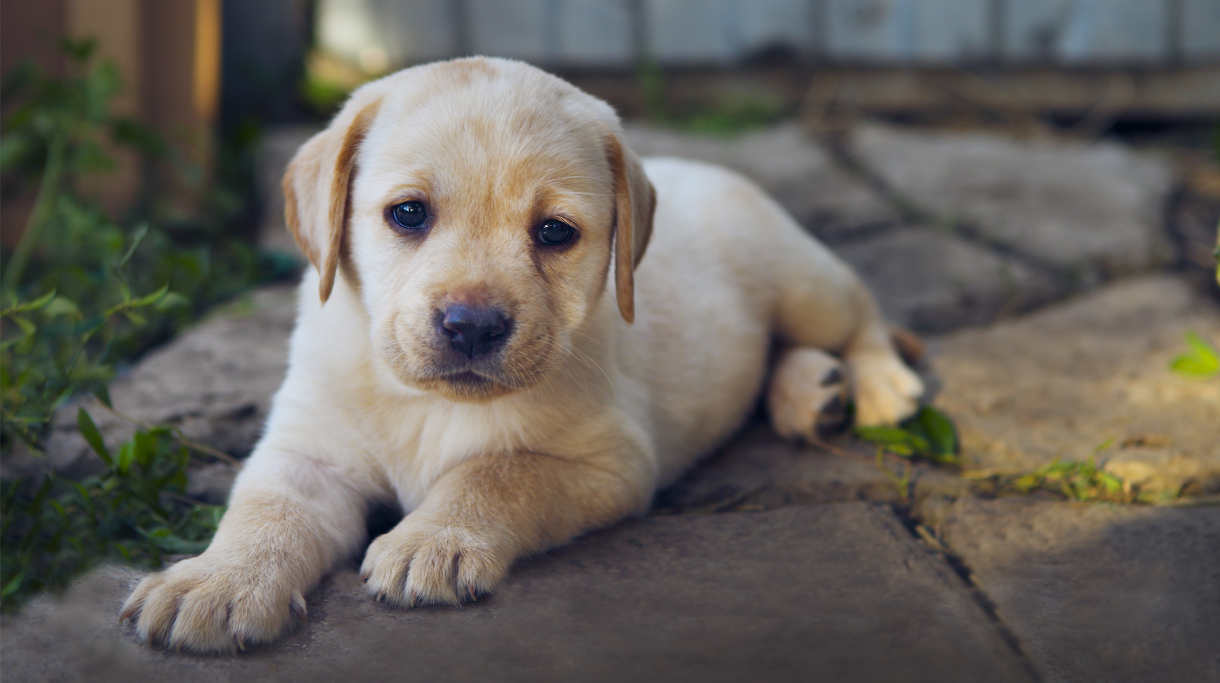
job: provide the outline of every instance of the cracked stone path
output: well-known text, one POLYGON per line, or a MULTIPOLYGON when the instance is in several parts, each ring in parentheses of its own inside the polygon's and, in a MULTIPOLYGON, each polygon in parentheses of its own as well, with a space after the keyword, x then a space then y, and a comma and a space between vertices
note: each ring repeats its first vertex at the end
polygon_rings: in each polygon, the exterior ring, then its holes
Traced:
MULTIPOLYGON (((5 680, 521 680, 637 680, 1220 681, 1220 388, 1220 381, 1185 378, 1167 370, 1189 330, 1220 344, 1220 312, 1215 297, 1163 266, 1172 259, 1160 219, 1173 177, 1165 163, 1114 145, 1035 145, 976 135, 958 138, 877 127, 860 128, 837 151, 821 146, 792 125, 727 140, 696 138, 633 126, 631 143, 644 154, 678 154, 724 163, 754 176, 811 229, 857 267, 892 317, 927 334, 937 402, 958 424, 967 472, 1022 472, 1062 458, 1092 457, 1162 506, 1070 503, 1044 496, 989 498, 955 472, 919 464, 905 486, 877 466, 872 450, 844 434, 822 449, 786 442, 772 435, 760 417, 657 500, 653 513, 520 563, 489 601, 460 609, 387 610, 366 598, 351 565, 337 572, 308 597, 310 618, 284 642, 234 658, 201 658, 147 650, 116 622, 118 607, 138 573, 105 566, 78 580, 63 596, 42 596, 0 623, 0 663, 5 680)), ((284 368, 284 349, 295 309, 291 287, 258 291, 230 304, 144 360, 110 388, 116 407, 139 420, 176 424, 192 437, 244 456, 255 439, 284 368)), ((52 437, 51 462, 58 468, 84 472, 91 464, 68 409, 52 437)), ((192 495, 222 502, 234 472, 221 464, 202 467, 192 478, 192 495)), ((109 438, 120 438, 129 427, 95 405, 94 416, 109 438)), ((297 132, 268 144, 274 154, 295 148, 297 132)), ((6 474, 32 465, 5 462, 6 474)))

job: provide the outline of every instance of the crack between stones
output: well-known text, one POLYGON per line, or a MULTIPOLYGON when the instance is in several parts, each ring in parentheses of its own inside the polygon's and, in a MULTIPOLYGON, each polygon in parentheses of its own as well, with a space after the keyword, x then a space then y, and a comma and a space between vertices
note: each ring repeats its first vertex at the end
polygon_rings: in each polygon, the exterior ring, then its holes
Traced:
POLYGON ((895 188, 879 174, 852 153, 841 134, 821 135, 821 144, 833 162, 842 170, 867 186, 884 201, 891 205, 903 221, 908 222, 912 228, 926 230, 933 226, 942 225, 951 234, 966 242, 1000 256, 1006 257, 1054 281, 1057 289, 1069 294, 1079 288, 1079 279, 1071 270, 1053 263, 987 235, 972 221, 948 218, 924 207, 895 188))
POLYGON ((742 492, 730 500, 691 508, 654 509, 651 513, 669 516, 696 515, 713 515, 743 513, 797 506, 830 505, 854 502, 866 502, 886 506, 900 524, 917 543, 931 550, 942 559, 945 565, 961 582, 971 599, 982 612, 997 634, 1019 661, 1031 680, 1041 683, 1045 680, 1025 651, 1018 637, 1000 616, 996 605, 981 587, 974 582, 969 566, 945 544, 932 535, 932 541, 918 530, 927 529, 908 507, 900 503, 875 499, 866 495, 851 500, 819 501, 805 501, 789 498, 776 505, 750 506, 749 501, 767 487, 742 492))
POLYGON ((961 557, 952 552, 951 548, 933 536, 909 508, 899 504, 892 504, 889 508, 897 520, 918 543, 928 548, 943 559, 944 563, 960 580, 970 596, 996 630, 999 636, 1017 657, 1033 681, 1043 683, 1044 678, 1025 651, 1018 637, 1000 616, 996 605, 979 585, 973 580, 970 568, 961 557), (934 542, 919 532, 920 528, 924 529, 934 542))

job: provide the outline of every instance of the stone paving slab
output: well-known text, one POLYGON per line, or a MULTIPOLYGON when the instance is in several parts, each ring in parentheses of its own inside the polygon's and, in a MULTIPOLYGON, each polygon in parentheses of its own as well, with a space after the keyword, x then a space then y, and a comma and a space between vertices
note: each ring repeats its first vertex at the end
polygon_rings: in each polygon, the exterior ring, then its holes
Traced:
POLYGON ((834 159, 796 123, 789 123, 732 137, 721 137, 686 134, 638 123, 629 123, 626 127, 627 143, 641 156, 674 156, 724 165, 746 175, 774 197, 803 225, 820 238, 831 243, 873 232, 897 222, 900 216, 893 206, 863 182, 838 166, 834 159))
POLYGON ((1086 283, 1110 276, 1133 273, 1168 263, 1174 257, 1163 224, 1166 201, 1174 178, 1168 163, 1110 143, 1085 144, 1072 141, 1017 140, 977 133, 914 132, 876 125, 860 125, 852 131, 849 145, 852 155, 899 194, 946 222, 966 221, 986 239, 1061 270, 1066 275, 1086 283))
POLYGON ((1057 287, 1041 273, 1006 255, 984 248, 945 231, 908 228, 902 228, 837 247, 834 251, 855 268, 877 298, 890 321, 920 332, 942 332, 966 325, 985 323, 1053 300, 1058 292, 1057 287))
POLYGON ((1150 493, 1220 493, 1220 381, 1186 377, 1169 371, 1170 359, 1186 350, 1185 333, 1191 330, 1220 346, 1220 307, 1180 279, 1167 275, 1128 280, 1014 321, 948 335, 931 345, 932 361, 944 385, 938 403, 956 421, 967 469, 1024 472, 1058 460, 1085 460, 1094 455, 1111 471, 1150 493))
POLYGON ((901 490, 876 464, 872 448, 843 434, 830 440, 832 451, 787 440, 778 437, 763 417, 759 416, 722 448, 702 461, 683 478, 658 495, 654 505, 660 511, 718 511, 738 509, 769 509, 795 504, 809 504, 867 500, 895 503, 901 501, 901 490))
POLYGON ((367 599, 353 570, 340 571, 309 597, 310 621, 282 643, 234 658, 203 658, 154 652, 140 646, 115 622, 119 606, 136 577, 128 570, 103 569, 78 582, 61 601, 41 598, 5 622, 2 655, 5 681, 52 680, 239 680, 600 681, 649 680, 714 682, 800 680, 1031 681, 1028 671, 954 573, 912 537, 886 509, 863 503, 844 503, 764 512, 646 518, 591 535, 568 547, 520 563, 495 595, 479 605, 453 609, 391 610, 367 599))
POLYGON ((984 592, 1044 681, 1133 681, 1220 681, 1220 511, 1220 507, 1175 508, 1051 502, 1022 499, 979 500, 966 498, 953 503, 932 500, 918 509, 925 521, 966 565, 976 586, 984 592))

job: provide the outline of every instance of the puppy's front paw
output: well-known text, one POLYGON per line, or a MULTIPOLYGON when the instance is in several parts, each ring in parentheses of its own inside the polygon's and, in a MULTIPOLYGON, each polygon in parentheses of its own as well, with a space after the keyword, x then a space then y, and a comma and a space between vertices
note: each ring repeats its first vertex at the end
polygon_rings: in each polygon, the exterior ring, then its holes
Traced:
POLYGON ((206 554, 179 562, 167 570, 149 576, 141 581, 122 608, 121 619, 135 621, 138 637, 149 644, 203 653, 228 652, 254 644, 272 641, 282 635, 295 618, 305 618, 306 606, 302 591, 286 583, 283 572, 278 572, 262 563, 241 564, 215 561, 206 554))
POLYGON ((500 546, 491 535, 462 527, 435 523, 413 513, 392 530, 374 540, 367 551, 360 571, 369 593, 378 599, 402 607, 413 607, 426 604, 456 605, 475 600, 488 593, 504 576, 513 558, 496 548, 500 546))
POLYGON ((814 440, 844 426, 847 418, 847 378, 839 360, 824 352, 813 348, 792 348, 783 352, 776 362, 767 392, 767 405, 773 428, 782 437, 814 440))
POLYGON ((863 426, 895 424, 913 414, 918 409, 918 400, 923 392, 923 382, 915 373, 908 369, 893 352, 859 352, 849 357, 855 394, 856 424, 863 426))

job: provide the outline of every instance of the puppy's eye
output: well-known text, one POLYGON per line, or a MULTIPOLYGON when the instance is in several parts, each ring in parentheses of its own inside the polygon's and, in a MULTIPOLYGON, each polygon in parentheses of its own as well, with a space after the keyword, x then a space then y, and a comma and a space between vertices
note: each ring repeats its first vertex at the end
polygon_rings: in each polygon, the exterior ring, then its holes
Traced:
POLYGON ((393 206, 390 211, 391 217, 397 226, 406 230, 417 230, 424 226, 428 216, 427 209, 423 203, 418 201, 408 201, 393 206))
POLYGON ((560 220, 556 219, 549 219, 540 225, 536 232, 536 238, 539 243, 546 246, 560 246, 573 241, 577 234, 575 228, 560 220))

